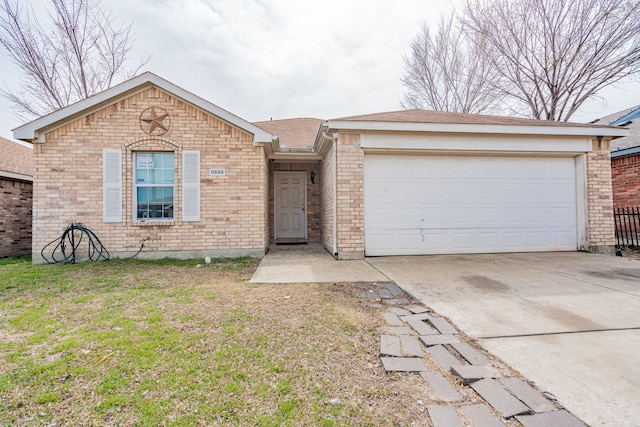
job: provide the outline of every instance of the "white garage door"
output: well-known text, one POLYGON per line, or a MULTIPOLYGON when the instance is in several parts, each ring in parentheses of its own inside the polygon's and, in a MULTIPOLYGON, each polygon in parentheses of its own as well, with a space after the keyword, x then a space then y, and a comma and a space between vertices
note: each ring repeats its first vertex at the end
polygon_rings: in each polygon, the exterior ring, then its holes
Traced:
POLYGON ((366 154, 364 163, 365 237, 366 254, 370 256, 395 255, 515 252, 577 250, 576 172, 574 158, 529 157, 423 156, 366 154))

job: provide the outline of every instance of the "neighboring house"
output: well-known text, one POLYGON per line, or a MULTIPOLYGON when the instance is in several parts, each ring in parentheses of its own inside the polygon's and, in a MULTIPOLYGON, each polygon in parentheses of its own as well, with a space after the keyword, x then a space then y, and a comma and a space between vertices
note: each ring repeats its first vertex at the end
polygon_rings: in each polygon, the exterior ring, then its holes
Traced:
POLYGON ((0 258, 18 256, 31 253, 32 241, 32 198, 33 176, 33 150, 31 144, 21 142, 11 141, 0 137, 0 258))
POLYGON ((277 120, 252 124, 153 74, 145 73, 92 97, 15 129, 14 137, 35 143, 34 216, 34 262, 42 261, 38 252, 74 221, 93 230, 114 257, 134 254, 143 238, 147 240, 141 257, 262 256, 272 243, 320 242, 340 260, 371 255, 593 250, 610 251, 614 244, 609 150, 611 138, 628 135, 628 130, 603 126, 415 110, 359 116, 325 121, 314 119, 277 120))
POLYGON ((614 207, 618 208, 627 207, 640 207, 640 105, 618 112, 594 121, 592 123, 629 128, 629 136, 617 139, 612 142, 611 151, 612 182, 614 207))

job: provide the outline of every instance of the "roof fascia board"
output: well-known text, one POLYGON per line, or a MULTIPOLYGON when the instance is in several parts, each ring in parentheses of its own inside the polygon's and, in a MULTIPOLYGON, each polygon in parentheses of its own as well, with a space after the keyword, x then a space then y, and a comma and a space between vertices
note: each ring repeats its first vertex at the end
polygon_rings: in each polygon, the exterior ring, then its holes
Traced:
POLYGON ((153 85, 149 83, 147 84, 141 83, 129 88, 127 83, 133 82, 129 80, 91 97, 68 106, 14 129, 13 134, 14 138, 37 143, 45 143, 45 134, 50 131, 70 123, 82 117, 96 112, 111 104, 140 92, 153 85))
POLYGON ((178 97, 191 104, 254 136, 254 144, 261 144, 273 141, 273 135, 243 119, 152 73, 147 72, 128 80, 90 97, 19 127, 13 130, 15 139, 44 142, 44 132, 68 123, 82 116, 96 111, 113 102, 117 99, 123 98, 139 92, 151 86, 155 86, 178 97))
POLYGON ((322 156, 314 152, 302 153, 274 152, 267 157, 271 160, 292 161, 304 160, 311 161, 315 161, 322 160, 322 156))
POLYGON ((624 157, 637 154, 640 154, 640 146, 636 146, 638 147, 633 147, 625 149, 613 151, 611 153, 611 159, 615 158, 624 157))
POLYGON ((609 123, 609 125, 614 126, 618 126, 620 125, 615 123, 623 123, 629 120, 631 120, 635 119, 638 115, 638 110, 640 110, 640 106, 639 108, 635 108, 630 111, 624 115, 609 123))
POLYGON ((425 133, 409 132, 403 133, 381 132, 368 132, 361 135, 360 146, 365 149, 379 149, 400 150, 404 149, 445 150, 469 152, 481 151, 500 152, 574 152, 584 153, 592 151, 592 139, 584 136, 515 135, 483 134, 474 134, 472 138, 468 134, 452 133, 425 133))
POLYGON ((13 179, 22 181, 33 182, 33 178, 32 176, 16 173, 5 171, 1 171, 0 169, 0 177, 5 178, 13 179))
POLYGON ((324 158, 325 155, 328 150, 333 142, 333 140, 329 139, 325 136, 329 129, 327 126, 327 122, 322 122, 319 127, 313 147, 313 151, 319 155, 324 158))
POLYGON ((270 159, 270 162, 275 163, 282 163, 313 164, 317 164, 322 160, 319 158, 313 157, 315 158, 311 158, 289 159, 284 159, 278 158, 270 159))
MULTIPOLYGON (((510 157, 516 155, 519 157, 547 157, 551 156, 556 157, 572 158, 586 153, 579 151, 526 151, 497 151, 482 149, 484 150, 466 150, 464 153, 475 155, 485 155, 493 157, 509 156, 510 157)), ((370 154, 403 154, 436 155, 440 156, 445 155, 461 155, 461 150, 443 149, 435 149, 391 148, 365 148, 363 152, 370 154)))
POLYGON ((335 121, 329 120, 327 123, 329 128, 343 130, 384 131, 426 132, 492 134, 545 135, 580 136, 593 136, 623 137, 629 135, 628 129, 622 128, 599 127, 541 126, 501 125, 479 124, 455 124, 433 123, 398 122, 352 121, 339 120, 335 121))
POLYGON ((19 140, 11 139, 4 139, 6 140, 19 145, 33 150, 33 144, 31 143, 19 140))

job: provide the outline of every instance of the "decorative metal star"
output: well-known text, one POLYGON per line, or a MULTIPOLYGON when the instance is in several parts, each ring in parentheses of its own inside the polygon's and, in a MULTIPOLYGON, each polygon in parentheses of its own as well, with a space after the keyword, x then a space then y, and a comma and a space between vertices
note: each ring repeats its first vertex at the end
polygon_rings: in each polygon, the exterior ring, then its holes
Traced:
POLYGON ((157 134, 163 134, 167 131, 169 126, 164 124, 163 122, 169 115, 167 111, 163 109, 161 114, 158 114, 155 109, 155 107, 151 107, 143 112, 143 116, 146 111, 150 111, 148 117, 141 117, 140 120, 148 125, 148 129, 144 129, 148 134, 152 134, 156 129, 162 130, 157 134))

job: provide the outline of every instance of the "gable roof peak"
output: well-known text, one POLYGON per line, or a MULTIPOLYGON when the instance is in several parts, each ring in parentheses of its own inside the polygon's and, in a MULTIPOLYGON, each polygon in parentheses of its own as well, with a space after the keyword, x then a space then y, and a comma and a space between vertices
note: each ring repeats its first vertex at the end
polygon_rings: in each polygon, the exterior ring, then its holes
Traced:
POLYGON ((153 86, 177 96, 186 102, 254 136, 254 145, 272 141, 274 136, 234 114, 166 80, 151 72, 148 71, 109 88, 90 97, 53 112, 13 129, 14 138, 31 142, 44 142, 45 133, 102 108, 121 98, 137 93, 149 87, 153 86))

